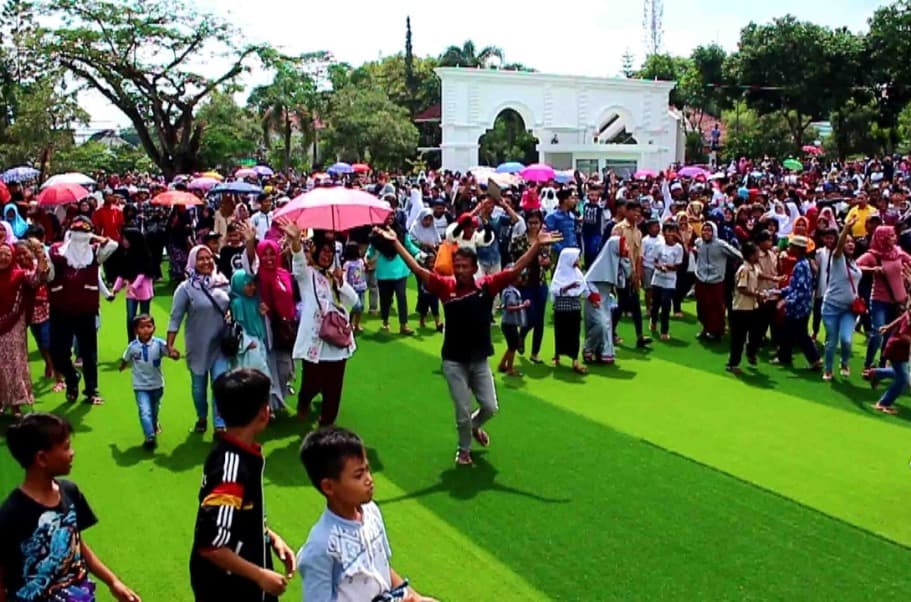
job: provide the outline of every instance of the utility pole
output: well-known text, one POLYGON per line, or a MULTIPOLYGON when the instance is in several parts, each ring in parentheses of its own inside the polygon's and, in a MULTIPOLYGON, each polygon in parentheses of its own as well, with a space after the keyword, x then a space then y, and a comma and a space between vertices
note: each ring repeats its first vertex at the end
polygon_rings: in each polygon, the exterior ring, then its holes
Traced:
POLYGON ((646 57, 660 52, 663 40, 663 0, 643 0, 643 17, 644 45, 646 57))

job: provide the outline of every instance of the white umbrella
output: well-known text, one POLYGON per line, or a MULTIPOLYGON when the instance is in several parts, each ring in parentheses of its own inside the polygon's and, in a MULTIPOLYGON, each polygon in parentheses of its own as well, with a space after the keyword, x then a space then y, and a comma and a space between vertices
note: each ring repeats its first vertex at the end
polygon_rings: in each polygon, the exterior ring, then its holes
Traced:
POLYGON ((42 189, 51 186, 61 184, 74 184, 82 186, 89 186, 95 184, 95 180, 88 176, 77 172, 69 172, 71 173, 58 174, 51 177, 41 186, 42 189))

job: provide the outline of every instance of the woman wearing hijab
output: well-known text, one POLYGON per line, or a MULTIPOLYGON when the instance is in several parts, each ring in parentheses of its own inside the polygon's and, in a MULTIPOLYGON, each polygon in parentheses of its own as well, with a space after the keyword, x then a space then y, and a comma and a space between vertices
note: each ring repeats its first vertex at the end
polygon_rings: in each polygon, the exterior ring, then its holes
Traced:
POLYGON ((14 233, 12 226, 4 220, 0 220, 0 244, 15 244, 18 240, 14 233))
POLYGON ((549 289, 554 308, 554 323, 555 349, 553 363, 556 368, 560 365, 560 357, 564 355, 571 358, 573 371, 580 374, 587 374, 587 369, 579 363, 579 358, 582 311, 581 298, 588 290, 584 275, 579 268, 580 249, 573 247, 562 249, 549 289))
POLYGON ((111 292, 115 294, 122 289, 126 289, 126 321, 127 345, 133 340, 134 336, 133 320, 138 314, 150 314, 150 304, 154 294, 154 271, 153 260, 143 235, 138 229, 128 228, 122 232, 122 244, 112 261, 116 258, 117 262, 117 276, 111 292))
POLYGON ((20 416, 22 405, 31 405, 34 401, 30 376, 26 335, 27 317, 30 311, 33 289, 40 285, 46 278, 48 269, 43 249, 36 253, 38 264, 35 272, 27 272, 19 268, 15 260, 15 250, 11 244, 3 243, 0 246, 0 415, 8 406, 14 416, 20 416))
POLYGON ((877 352, 885 342, 878 329, 895 320, 907 303, 908 297, 905 284, 904 273, 907 266, 911 266, 911 257, 898 247, 894 228, 890 226, 879 226, 873 233, 868 251, 859 258, 856 263, 864 273, 872 275, 873 281, 870 308, 872 327, 869 336, 864 368, 869 369, 874 367, 877 352))
POLYGON ((409 230, 409 235, 413 241, 425 252, 434 253, 441 242, 440 236, 435 226, 434 222, 433 209, 423 207, 409 230))
POLYGON ((26 221, 20 214, 17 205, 11 202, 4 206, 3 211, 3 218, 10 226, 16 239, 24 237, 28 228, 28 225, 26 221))
POLYGON ((266 328, 266 343, 268 350, 269 373, 272 381, 271 404, 273 411, 284 409, 286 396, 293 393, 289 384, 293 380, 294 370, 292 354, 298 330, 297 310, 291 273, 284 267, 281 247, 275 240, 267 239, 256 243, 254 228, 245 228, 243 231, 247 238, 247 251, 243 256, 243 266, 245 271, 255 277, 259 295, 266 312, 265 316, 266 328))
POLYGON ((594 286, 600 297, 601 329, 601 341, 586 339, 585 350, 593 355, 600 349, 600 362, 606 364, 612 364, 615 360, 612 308, 611 298, 616 299, 616 290, 624 288, 631 270, 631 266, 623 237, 619 236, 612 236, 605 244, 593 262, 585 276, 586 281, 594 286))
POLYGON ((674 217, 678 227, 680 243, 684 250, 684 260, 677 275, 675 292, 673 298, 673 310, 675 318, 683 318, 682 303, 693 286, 695 267, 695 259, 692 252, 695 234, 686 212, 680 211, 674 217))
MULTIPOLYGON (((334 424, 339 410, 347 361, 356 349, 355 339, 349 332, 344 345, 339 338, 324 333, 325 318, 331 312, 339 314, 340 320, 350 325, 350 309, 360 301, 357 293, 344 279, 343 270, 335 264, 335 247, 328 238, 314 243, 311 258, 304 255, 300 229, 289 221, 279 225, 292 245, 292 271, 301 294, 301 318, 292 357, 302 360, 302 383, 298 398, 297 414, 303 421, 308 420, 312 401, 318 393, 322 396, 320 427, 334 424)), ((342 336, 344 331, 336 326, 328 329, 342 336)))
MULTIPOLYGON (((519 351, 524 353, 524 342, 528 332, 532 331, 532 340, 530 362, 537 364, 543 363, 539 356, 542 346, 548 290, 546 279, 547 272, 552 264, 550 245, 541 245, 538 253, 528 265, 525 286, 519 288, 523 300, 528 300, 530 304, 526 311, 526 325, 521 329, 519 351)), ((526 231, 513 237, 510 244, 510 253, 512 257, 520 257, 535 244, 543 226, 544 220, 542 212, 535 209, 527 211, 525 219, 526 231)))
POLYGON ((169 276, 172 283, 180 283, 186 275, 188 252, 192 245, 193 229, 190 215, 185 206, 176 206, 172 210, 167 220, 166 228, 167 252, 170 262, 169 276))
MULTIPOLYGON (((403 335, 410 335, 414 332, 408 325, 408 310, 406 292, 407 279, 411 272, 407 265, 397 253, 393 244, 380 235, 372 234, 365 258, 369 263, 375 260, 375 270, 380 296, 380 311, 383 331, 389 331, 389 317, 393 295, 395 296, 400 328, 399 332, 403 335)), ((397 238, 408 250, 412 255, 417 256, 421 251, 411 240, 399 223, 396 221, 394 213, 390 213, 385 222, 385 227, 395 231, 397 238)))
MULTIPOLYGON (((174 355, 176 337, 186 317, 186 330, 184 334, 186 360, 191 376, 191 393, 197 415, 197 421, 192 430, 197 433, 206 433, 208 425, 208 386, 230 367, 227 359, 219 346, 230 302, 228 280, 217 271, 214 256, 210 249, 203 245, 197 245, 190 250, 185 267, 187 277, 176 289, 173 295, 167 335, 167 347, 169 355, 174 355)), ((217 432, 225 429, 214 399, 212 405, 213 420, 217 432)))

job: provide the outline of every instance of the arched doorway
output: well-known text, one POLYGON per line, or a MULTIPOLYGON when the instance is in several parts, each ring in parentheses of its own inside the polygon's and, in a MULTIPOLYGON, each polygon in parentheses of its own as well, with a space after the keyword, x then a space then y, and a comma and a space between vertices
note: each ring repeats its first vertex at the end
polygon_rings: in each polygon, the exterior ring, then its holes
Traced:
POLYGON ((479 164, 495 166, 508 161, 517 161, 527 165, 536 162, 538 158, 537 144, 538 140, 528 128, 521 115, 516 111, 510 108, 506 108, 498 113, 491 128, 479 137, 479 164))
POLYGON ((613 111, 609 113, 596 130, 594 142, 601 144, 639 144, 630 131, 630 124, 627 123, 627 117, 617 112, 613 111))

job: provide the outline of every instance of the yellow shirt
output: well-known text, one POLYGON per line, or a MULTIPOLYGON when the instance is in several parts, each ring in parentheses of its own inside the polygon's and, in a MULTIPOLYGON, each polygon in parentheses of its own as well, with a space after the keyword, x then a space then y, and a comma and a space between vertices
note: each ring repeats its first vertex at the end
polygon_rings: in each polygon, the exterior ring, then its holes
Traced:
POLYGON ((875 208, 868 204, 867 206, 862 208, 860 205, 853 206, 849 211, 846 217, 846 221, 856 218, 857 219, 856 223, 852 226, 852 236, 855 238, 866 236, 867 234, 866 222, 869 217, 877 212, 875 208))
POLYGON ((759 276, 760 270, 759 266, 745 262, 740 267, 736 272, 735 281, 735 290, 732 305, 732 309, 736 311, 748 311, 755 310, 758 306, 758 301, 756 297, 745 295, 740 290, 744 288, 753 293, 759 292, 759 276))

